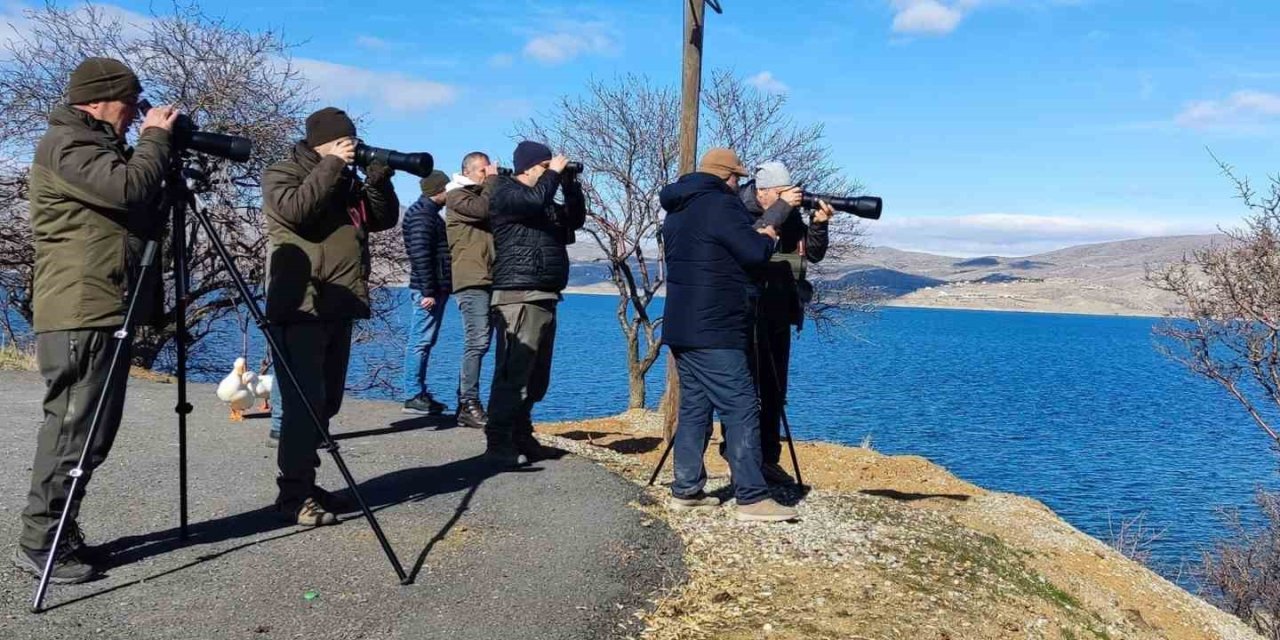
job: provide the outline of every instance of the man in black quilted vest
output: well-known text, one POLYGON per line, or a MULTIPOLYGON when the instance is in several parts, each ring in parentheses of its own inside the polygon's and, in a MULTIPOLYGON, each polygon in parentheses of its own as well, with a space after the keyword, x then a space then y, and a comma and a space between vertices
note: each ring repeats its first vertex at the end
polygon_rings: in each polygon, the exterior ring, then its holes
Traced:
POLYGON ((499 467, 517 466, 520 456, 530 463, 550 457, 552 452, 541 446, 533 436, 531 416, 533 405, 543 398, 548 388, 556 327, 556 307, 567 284, 570 264, 566 246, 575 241, 575 231, 584 226, 586 213, 584 193, 575 173, 564 171, 569 160, 561 155, 553 156, 548 146, 525 140, 514 149, 513 176, 500 176, 489 197, 494 246, 492 298, 498 343, 486 434, 486 458, 499 467), (563 204, 554 201, 558 190, 563 193, 563 204))

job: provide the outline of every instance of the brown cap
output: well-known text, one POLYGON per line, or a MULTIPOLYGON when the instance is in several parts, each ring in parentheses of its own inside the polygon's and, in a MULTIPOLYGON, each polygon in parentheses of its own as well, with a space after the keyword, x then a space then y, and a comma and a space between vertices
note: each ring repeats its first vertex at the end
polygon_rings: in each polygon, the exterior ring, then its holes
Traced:
POLYGON ((108 58, 94 57, 85 60, 72 71, 67 88, 67 103, 74 105, 87 104, 100 101, 123 100, 138 96, 142 90, 138 77, 130 68, 120 61, 108 58))
POLYGON ((306 137, 306 143, 313 149, 327 143, 340 138, 356 136, 356 126, 346 112, 334 107, 327 107, 311 114, 305 121, 306 137))
POLYGON ((709 173, 726 180, 732 175, 745 176, 749 175, 748 171, 743 167, 737 155, 733 150, 726 148, 711 148, 703 157, 697 168, 697 172, 709 173))

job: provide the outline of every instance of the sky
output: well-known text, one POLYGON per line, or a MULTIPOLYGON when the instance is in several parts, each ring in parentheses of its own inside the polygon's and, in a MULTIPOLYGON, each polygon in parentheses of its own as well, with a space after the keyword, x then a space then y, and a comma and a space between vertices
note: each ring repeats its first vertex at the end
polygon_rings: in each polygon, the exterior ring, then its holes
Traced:
MULTIPOLYGON (((1204 233, 1237 226, 1246 212, 1210 153, 1260 184, 1276 173, 1280 146, 1280 1, 1260 0, 721 0, 724 14, 707 13, 703 73, 730 67, 763 91, 783 93, 798 123, 822 123, 837 166, 885 200, 884 218, 867 224, 872 244, 955 255, 1026 255, 1077 244, 1147 236, 1204 233)), ((679 83, 683 2, 676 0, 593 2, 526 1, 457 3, 368 0, 359 4, 326 0, 202 0, 204 9, 250 29, 279 31, 294 44, 293 59, 316 87, 317 106, 332 104, 363 116, 361 136, 371 144, 434 154, 439 168, 452 172, 467 151, 485 150, 509 166, 515 122, 545 113, 559 96, 580 94, 586 82, 634 72, 673 86, 679 83)), ((120 0, 113 5, 138 15, 165 8, 162 2, 120 0)), ((405 201, 418 194, 413 177, 400 176, 396 183, 405 201)), ((16 16, 24 5, 7 3, 3 15, 16 16)))

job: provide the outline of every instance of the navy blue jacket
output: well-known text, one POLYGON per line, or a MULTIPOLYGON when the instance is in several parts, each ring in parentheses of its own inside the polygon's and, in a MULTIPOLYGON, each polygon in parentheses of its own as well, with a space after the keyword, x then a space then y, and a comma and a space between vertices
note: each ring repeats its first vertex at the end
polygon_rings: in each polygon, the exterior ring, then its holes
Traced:
POLYGON ((445 224, 440 212, 443 207, 424 195, 404 212, 402 227, 406 252, 410 265, 410 288, 425 297, 441 297, 450 294, 452 278, 450 256, 445 224))
POLYGON ((755 291, 750 273, 771 258, 774 241, 753 229, 754 220, 736 193, 721 179, 706 173, 691 173, 661 190, 660 201, 667 214, 662 230, 667 271, 667 294, 664 313, 663 340, 668 346, 679 348, 748 349, 755 291))

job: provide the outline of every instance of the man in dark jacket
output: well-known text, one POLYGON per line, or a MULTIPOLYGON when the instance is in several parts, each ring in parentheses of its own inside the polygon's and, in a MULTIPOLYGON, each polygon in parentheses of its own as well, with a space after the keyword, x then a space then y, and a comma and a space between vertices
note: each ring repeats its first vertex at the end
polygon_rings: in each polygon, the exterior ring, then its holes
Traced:
POLYGON ((549 383, 556 324, 556 307, 569 276, 569 259, 566 246, 575 241, 575 232, 586 223, 585 197, 575 174, 564 173, 568 160, 563 156, 554 156, 544 144, 524 140, 516 147, 513 160, 514 176, 500 176, 488 194, 495 251, 492 300, 499 339, 490 399, 490 415, 486 429, 486 457, 497 466, 513 466, 522 455, 530 463, 551 455, 534 437, 531 416, 533 405, 545 396, 549 383), (563 205, 555 202, 556 191, 563 191, 563 205))
MULTIPOLYGON (((330 107, 314 113, 306 119, 306 138, 295 145, 287 158, 267 168, 263 177, 264 210, 271 249, 267 296, 267 312, 272 331, 305 396, 328 429, 328 420, 337 414, 342 401, 349 358, 352 322, 370 316, 368 281, 371 264, 367 235, 393 229, 399 218, 399 205, 391 180, 393 170, 378 162, 368 167, 364 181, 350 167, 356 147, 356 126, 343 111, 330 107)), ((286 380, 280 380, 283 411, 278 457, 279 468, 277 509, 289 520, 305 526, 336 524, 336 499, 315 484, 319 436, 296 389, 286 380)))
POLYGON ((779 235, 777 249, 772 259, 756 273, 760 292, 754 320, 754 332, 749 359, 757 383, 760 400, 761 436, 764 477, 772 484, 788 484, 794 481, 781 465, 781 415, 786 399, 792 327, 800 328, 803 322, 804 306, 809 301, 811 289, 806 277, 806 263, 818 263, 825 257, 828 246, 828 222, 834 211, 826 202, 819 201, 819 208, 811 214, 809 225, 805 225, 800 207, 802 191, 794 185, 787 167, 782 162, 764 162, 757 167, 754 178, 738 190, 744 204, 754 217, 756 226, 774 225, 779 235))
POLYGON ((491 341, 493 237, 491 229, 488 192, 498 183, 497 167, 491 163, 489 156, 481 152, 472 152, 463 157, 461 170, 446 187, 446 229, 453 268, 453 292, 463 321, 464 345, 459 374, 457 419, 459 425, 472 428, 484 428, 489 418, 480 400, 479 383, 482 361, 491 341))
POLYGON ((170 162, 170 136, 177 113, 172 107, 155 107, 144 119, 136 149, 129 149, 124 136, 136 118, 141 85, 136 75, 120 61, 90 57, 71 73, 66 103, 55 107, 49 115, 49 128, 39 142, 30 171, 29 212, 34 244, 33 313, 37 363, 45 381, 44 420, 39 430, 27 505, 22 515, 22 534, 12 562, 19 568, 37 576, 42 573, 61 513, 68 510, 68 525, 52 566, 51 583, 81 583, 93 577, 101 555, 86 545, 77 521, 81 498, 93 472, 107 458, 119 427, 127 384, 128 349, 118 364, 114 386, 106 388, 111 362, 113 332, 123 324, 134 257, 127 248, 139 237, 153 235, 161 223, 156 207, 170 162), (72 472, 86 443, 97 400, 105 391, 106 402, 76 496, 69 495, 72 472))
POLYGON ((762 476, 758 400, 747 362, 755 293, 752 271, 769 262, 777 235, 772 225, 753 230, 753 218, 736 195, 739 177, 747 175, 733 150, 713 148, 704 156, 697 171, 662 189, 660 201, 667 214, 662 229, 668 277, 662 339, 675 357, 680 387, 680 408, 674 440, 674 472, 671 508, 678 511, 711 509, 719 505, 719 500, 704 493, 706 476, 703 458, 711 435, 713 411, 720 416, 739 520, 782 521, 796 518, 796 510, 775 503, 762 476))
POLYGON ((404 365, 404 391, 406 399, 402 412, 419 415, 441 415, 447 408, 430 395, 427 385, 427 375, 431 351, 436 343, 452 283, 450 256, 444 220, 441 215, 448 177, 438 169, 420 181, 422 196, 404 212, 402 227, 406 252, 410 265, 410 318, 404 365))

